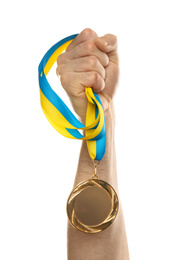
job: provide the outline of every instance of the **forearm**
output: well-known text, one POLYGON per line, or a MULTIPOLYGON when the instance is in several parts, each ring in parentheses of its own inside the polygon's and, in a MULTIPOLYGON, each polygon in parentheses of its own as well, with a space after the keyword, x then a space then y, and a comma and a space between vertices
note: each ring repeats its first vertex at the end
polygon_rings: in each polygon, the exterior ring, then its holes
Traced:
MULTIPOLYGON (((85 234, 79 231, 72 227, 70 223, 68 223, 68 260, 92 260, 90 259, 97 260, 111 260, 129 260, 126 236, 123 217, 121 205, 119 205, 119 211, 117 216, 115 220, 112 225, 105 230, 97 234, 85 234)), ((109 183, 116 191, 118 193, 116 160, 115 145, 114 141, 115 123, 115 117, 113 105, 112 103, 109 108, 105 113, 106 127, 106 142, 107 142, 105 154, 97 169, 97 173, 99 178, 109 183)), ((89 156, 86 144, 84 141, 82 144, 77 172, 74 185, 76 185, 80 182, 88 179, 92 177, 94 170, 93 164, 91 159, 89 156)))

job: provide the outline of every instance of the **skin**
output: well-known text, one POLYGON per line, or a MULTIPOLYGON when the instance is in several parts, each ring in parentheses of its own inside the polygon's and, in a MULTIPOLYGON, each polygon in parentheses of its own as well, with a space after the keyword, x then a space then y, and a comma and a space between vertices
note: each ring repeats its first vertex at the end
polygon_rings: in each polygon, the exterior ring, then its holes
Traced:
MULTIPOLYGON (((87 99, 85 93, 85 87, 92 87, 93 91, 99 94, 105 112, 105 116, 107 132, 107 145, 105 154, 101 162, 98 166, 98 177, 112 185, 118 194, 116 159, 114 134, 115 126, 115 113, 113 103, 113 99, 118 85, 119 73, 119 60, 117 50, 117 37, 109 33, 100 38, 92 29, 86 29, 82 31, 68 47, 65 53, 61 54, 57 60, 57 72, 60 76, 61 83, 69 97, 75 111, 80 118, 82 122, 85 122, 87 103, 87 99)), ((123 215, 122 208, 120 202, 118 214, 112 225, 102 232, 95 234, 86 234, 77 230, 68 223, 68 260, 125 260, 129 260, 129 256, 127 240, 123 215)), ((83 141, 80 153, 78 167, 74 183, 75 186, 82 181, 90 178, 93 173, 93 163, 89 156, 85 140, 83 141)))

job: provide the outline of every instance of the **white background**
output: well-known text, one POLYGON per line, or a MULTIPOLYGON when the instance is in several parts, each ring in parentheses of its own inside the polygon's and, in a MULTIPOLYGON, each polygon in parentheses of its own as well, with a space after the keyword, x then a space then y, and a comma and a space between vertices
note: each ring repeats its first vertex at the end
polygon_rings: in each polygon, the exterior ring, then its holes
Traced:
MULTIPOLYGON (((61 39, 74 33, 78 33, 87 27, 94 29, 100 36, 110 32, 118 36, 121 74, 119 88, 115 99, 116 111, 116 142, 120 197, 123 206, 131 260, 159 260, 180 259, 179 247, 180 243, 180 204, 179 200, 180 196, 180 74, 180 10, 178 0, 155 0, 147 1, 141 0, 101 1, 44 1, 18 1, 2 1, 0 8, 0 47, 0 113, 1 117, 0 140, 0 260, 13 260, 66 259, 66 200, 73 184, 79 154, 80 142, 66 139, 58 134, 47 121, 40 107, 37 70, 39 62, 46 51, 55 43, 61 39)), ((62 90, 54 71, 50 83, 62 90)))

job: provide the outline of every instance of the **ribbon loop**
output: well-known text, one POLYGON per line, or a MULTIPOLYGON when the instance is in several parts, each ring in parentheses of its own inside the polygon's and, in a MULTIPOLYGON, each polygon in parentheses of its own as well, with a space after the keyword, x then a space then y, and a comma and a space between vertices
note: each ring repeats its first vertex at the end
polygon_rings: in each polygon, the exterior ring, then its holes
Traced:
POLYGON ((63 101, 54 91, 51 87, 46 77, 54 63, 56 62, 57 58, 67 47, 71 42, 78 34, 75 34, 63 39, 51 47, 46 53, 42 59, 39 65, 38 71, 39 75, 40 99, 42 109, 46 117, 50 123, 59 133, 68 138, 82 140, 86 140, 89 153, 92 160, 96 160, 100 161, 103 157, 105 152, 106 146, 106 133, 105 120, 104 113, 101 101, 98 95, 93 92, 91 88, 85 88, 85 92, 88 100, 88 103, 86 115, 86 125, 83 124, 76 118, 63 101), (82 135, 79 130, 85 130, 85 136, 82 135))

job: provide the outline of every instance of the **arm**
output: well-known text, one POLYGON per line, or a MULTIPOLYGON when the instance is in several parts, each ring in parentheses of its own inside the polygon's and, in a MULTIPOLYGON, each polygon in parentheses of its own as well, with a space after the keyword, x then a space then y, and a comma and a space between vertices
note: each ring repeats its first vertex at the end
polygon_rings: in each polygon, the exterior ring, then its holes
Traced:
MULTIPOLYGON (((114 187, 117 193, 117 179, 116 160, 114 136, 115 122, 115 116, 113 104, 113 98, 117 85, 119 72, 119 68, 117 52, 117 41, 115 36, 109 35, 99 38, 94 31, 86 29, 76 38, 68 48, 66 53, 62 55, 58 58, 58 73, 60 74, 62 84, 69 96, 75 111, 80 117, 83 122, 84 120, 87 105, 84 90, 84 86, 93 87, 94 92, 98 92, 104 108, 107 132, 107 146, 105 155, 98 167, 98 172, 99 178, 104 180, 114 187)), ((107 260, 128 260, 129 258, 125 228, 121 205, 119 205, 119 211, 117 216, 112 225, 102 232, 97 234, 85 234, 75 229, 68 222, 68 260, 79 260, 83 259, 90 260, 107 260)), ((91 177, 93 173, 93 163, 89 156, 86 144, 83 140, 79 160, 78 167, 74 185, 82 181, 91 177)))
MULTIPOLYGON (((125 228, 122 211, 121 205, 119 205, 119 209, 118 214, 114 222, 105 230, 98 234, 85 234, 76 230, 76 229, 72 227, 70 223, 68 223, 68 259, 71 260, 81 259, 92 260, 90 259, 97 260, 127 260, 129 259, 127 242, 125 228)), ((99 178, 105 180, 117 190, 117 180, 116 159, 114 139, 114 113, 113 104, 111 104, 109 108, 105 114, 107 130, 107 146, 105 155, 101 162, 98 166, 98 174, 99 178)), ((75 180, 75 185, 84 180, 89 178, 93 173, 93 165, 88 153, 86 143, 83 141, 82 145, 77 172, 75 180)))

